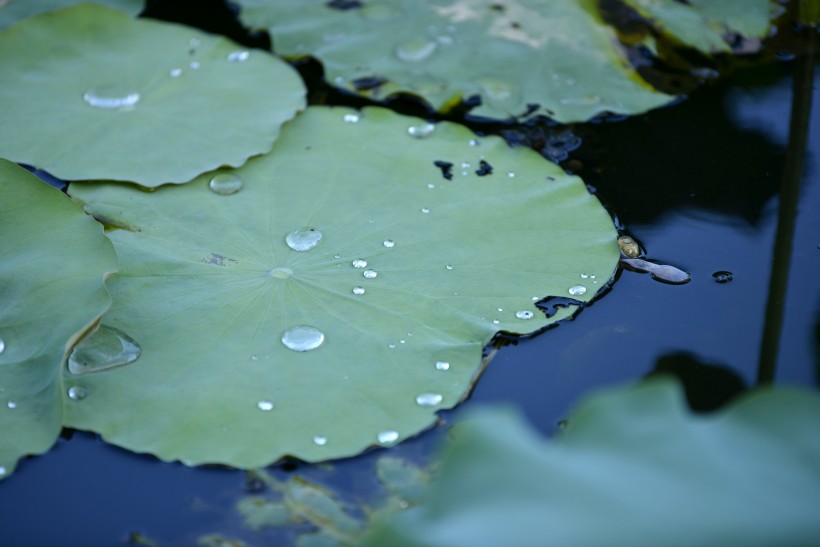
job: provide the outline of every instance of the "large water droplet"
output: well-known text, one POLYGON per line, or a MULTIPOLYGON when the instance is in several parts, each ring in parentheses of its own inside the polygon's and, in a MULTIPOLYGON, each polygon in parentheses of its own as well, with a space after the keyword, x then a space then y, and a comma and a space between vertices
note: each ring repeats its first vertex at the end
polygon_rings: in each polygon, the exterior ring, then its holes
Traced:
POLYGON ((265 411, 269 411, 273 409, 274 405, 271 401, 263 400, 265 401, 260 401, 257 403, 257 407, 261 410, 265 411))
POLYGON ((68 369, 73 374, 82 374, 100 371, 132 363, 138 359, 141 350, 138 344, 124 333, 114 328, 101 325, 97 330, 78 343, 73 349, 68 360, 68 369))
POLYGON ((435 367, 437 370, 444 371, 449 370, 450 366, 450 363, 446 361, 438 361, 435 363, 435 367))
POLYGON ((415 398, 416 402, 419 406, 426 407, 431 407, 439 405, 443 399, 442 395, 437 393, 422 393, 415 398))
POLYGON ((279 279, 287 279, 293 274, 293 270, 289 268, 285 267, 278 267, 273 269, 269 272, 272 277, 279 279))
POLYGON ((383 243, 384 247, 389 248, 391 248, 395 246, 395 242, 392 240, 385 240, 383 243))
POLYGON ((297 326, 290 329, 284 333, 281 339, 282 343, 288 348, 295 351, 303 352, 315 349, 322 345, 324 341, 324 334, 319 330, 310 326, 297 326))
POLYGON ((568 290, 569 294, 574 296, 578 296, 582 295, 586 293, 587 289, 585 286, 581 285, 577 285, 570 287, 568 290))
POLYGON ((352 290, 353 294, 357 295, 361 295, 366 293, 365 289, 362 287, 354 287, 352 290))
POLYGON ((250 57, 250 52, 246 51, 235 51, 228 54, 227 59, 230 62, 238 62, 240 63, 246 61, 250 57))
POLYGON ((399 437, 399 433, 393 430, 386 430, 378 433, 377 438, 378 442, 383 445, 389 445, 395 443, 399 437))
POLYGON ((360 115, 358 114, 348 113, 350 114, 345 114, 343 117, 343 121, 347 123, 358 123, 360 120, 360 115))
POLYGON ((426 124, 410 126, 407 131, 410 136, 418 139, 426 138, 433 134, 436 128, 434 124, 428 123, 426 124))
POLYGON ((287 234, 285 238, 286 243, 293 251, 305 252, 315 247, 322 240, 322 234, 320 231, 313 228, 301 228, 301 229, 293 231, 287 234))
POLYGON ((520 319, 528 320, 533 318, 533 312, 526 310, 522 310, 515 313, 516 317, 520 319))
POLYGON ((371 279, 375 278, 378 276, 378 272, 372 269, 368 269, 363 272, 363 276, 366 278, 371 279))
POLYGON ((132 107, 138 103, 140 99, 140 94, 133 89, 125 86, 113 84, 115 85, 105 85, 92 88, 85 92, 83 96, 83 100, 92 107, 104 109, 122 109, 132 107))
POLYGON ((243 184, 241 179, 233 174, 225 173, 220 173, 211 178, 209 185, 210 190, 221 195, 228 195, 236 193, 241 189, 243 184))
POLYGON ((434 53, 438 46, 435 41, 431 41, 425 38, 418 38, 401 43, 395 49, 395 55, 399 60, 411 63, 415 63, 423 61, 428 58, 434 53))
POLYGON ((354 259, 351 263, 354 268, 360 268, 358 269, 364 268, 368 265, 367 261, 363 259, 354 259))
POLYGON ((86 388, 81 386, 71 386, 67 391, 68 397, 73 400, 81 400, 85 398, 88 393, 86 388))
POLYGON ((313 436, 313 441, 316 445, 320 446, 324 446, 327 442, 327 438, 323 436, 313 436))

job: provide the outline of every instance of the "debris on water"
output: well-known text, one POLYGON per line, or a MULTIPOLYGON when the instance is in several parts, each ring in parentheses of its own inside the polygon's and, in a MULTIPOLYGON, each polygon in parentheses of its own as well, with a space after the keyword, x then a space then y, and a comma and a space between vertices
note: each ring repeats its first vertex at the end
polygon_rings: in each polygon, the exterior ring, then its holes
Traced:
POLYGON ((640 245, 630 236, 623 235, 618 238, 618 243, 622 256, 626 258, 637 258, 642 254, 640 245))
POLYGON ((717 283, 724 284, 733 281, 733 276, 732 272, 726 271, 717 271, 712 274, 712 276, 717 283))
POLYGON ((448 180, 452 180, 453 176, 452 171, 453 163, 439 160, 433 162, 435 166, 440 169, 443 177, 448 180))
POLYGON ((493 168, 488 162, 482 159, 479 163, 479 168, 475 172, 477 176, 484 176, 492 174, 493 168))
POLYGON ((651 273, 653 279, 672 284, 685 284, 691 280, 691 276, 686 272, 670 265, 659 264, 638 258, 622 258, 620 262, 636 270, 651 273))

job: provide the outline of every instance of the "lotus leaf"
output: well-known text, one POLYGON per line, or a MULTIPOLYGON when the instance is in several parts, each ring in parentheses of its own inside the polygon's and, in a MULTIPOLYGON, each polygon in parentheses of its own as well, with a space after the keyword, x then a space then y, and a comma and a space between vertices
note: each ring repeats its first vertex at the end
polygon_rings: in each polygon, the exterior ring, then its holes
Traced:
POLYGON ((762 38, 767 35, 770 25, 770 21, 777 13, 776 6, 769 0, 690 0, 686 3, 675 0, 623 0, 630 6, 676 40, 705 53, 728 53, 732 51, 730 42, 733 32, 748 38, 762 38))
POLYGON ((45 452, 54 443, 61 429, 64 400, 72 385, 63 382, 59 371, 68 345, 109 307, 110 299, 103 283, 104 277, 118 268, 113 248, 100 226, 61 192, 45 184, 22 168, 6 160, 0 159, 0 272, 0 432, 0 478, 11 474, 20 456, 45 452))
POLYGON ((124 183, 72 184, 69 191, 96 217, 114 228, 109 234, 124 266, 108 283, 115 302, 102 323, 130 336, 143 350, 134 363, 77 377, 90 395, 70 408, 67 424, 96 431, 115 444, 192 464, 218 462, 246 468, 262 466, 289 454, 310 462, 353 455, 374 444, 391 445, 432 425, 437 410, 452 407, 463 399, 480 371, 483 349, 499 330, 525 334, 537 332, 574 311, 575 305, 547 318, 534 303, 545 296, 575 294, 578 301, 588 302, 612 275, 619 255, 611 219, 581 181, 528 149, 511 149, 499 137, 478 138, 465 128, 448 122, 435 126, 379 108, 362 111, 314 107, 287 124, 273 151, 238 168, 201 176, 185 186, 167 186, 148 194, 124 183))
POLYGON ((817 394, 792 388, 760 389, 716 415, 697 417, 689 414, 679 385, 665 380, 591 397, 570 416, 567 433, 553 442, 544 441, 515 414, 484 410, 461 426, 428 493, 427 503, 388 518, 363 545, 420 546, 527 546, 536 544, 569 546, 700 545, 811 545, 820 537, 820 435, 820 398, 817 394))
MULTIPOLYGON (((0 29, 33 15, 57 9, 82 2, 83 0, 6 0, 0 3, 0 29)), ((85 0, 115 8, 135 16, 144 8, 144 0, 85 0)))
POLYGON ((242 18, 251 24, 270 28, 278 53, 293 57, 312 55, 323 61, 326 77, 338 86, 379 99, 404 91, 420 96, 437 109, 445 109, 459 99, 478 94, 483 103, 472 111, 474 115, 506 119, 529 113, 528 104, 539 103, 537 112, 564 122, 583 121, 605 112, 633 115, 667 103, 674 98, 656 91, 640 79, 629 63, 611 28, 603 24, 594 1, 519 0, 500 3, 490 0, 365 1, 359 9, 337 10, 323 0, 241 0, 242 18))
POLYGON ((269 151, 281 125, 304 106, 304 87, 293 68, 263 52, 246 52, 230 41, 177 25, 147 20, 134 20, 125 13, 98 5, 84 4, 34 16, 0 32, 0 102, 4 123, 0 135, 0 155, 38 167, 66 180, 109 179, 133 181, 146 186, 185 182, 202 173, 225 165, 240 166, 248 157, 269 151))

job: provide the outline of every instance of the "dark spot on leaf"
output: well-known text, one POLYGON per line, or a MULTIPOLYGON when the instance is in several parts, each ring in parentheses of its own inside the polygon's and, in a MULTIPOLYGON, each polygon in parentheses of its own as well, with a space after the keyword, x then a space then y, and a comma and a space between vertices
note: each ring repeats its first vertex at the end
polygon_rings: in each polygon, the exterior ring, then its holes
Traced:
POLYGON ((227 263, 237 263, 237 260, 220 255, 212 252, 209 256, 202 259, 202 263, 211 264, 218 266, 223 267, 227 265, 227 263))
POLYGON ((452 180, 453 177, 452 172, 453 163, 449 162, 437 160, 433 164, 440 169, 443 177, 448 180, 452 180))
POLYGON ((516 22, 512 22, 511 21, 510 26, 515 29, 520 29, 521 27, 520 23, 516 22))
POLYGON ((482 104, 482 100, 481 95, 475 94, 468 97, 462 101, 463 105, 470 108, 474 108, 479 106, 482 104))
POLYGON ((480 160, 479 167, 475 172, 477 176, 484 176, 492 174, 493 168, 489 163, 484 160, 480 160))
POLYGON ((374 89, 382 85, 388 81, 385 78, 376 76, 365 76, 367 77, 362 77, 352 80, 351 83, 357 91, 362 91, 374 89))
POLYGON ((326 2, 326 6, 333 9, 342 10, 342 11, 347 10, 361 8, 363 5, 361 1, 355 0, 333 0, 326 2))
POLYGON ((536 304, 538 308, 543 310, 547 318, 550 318, 554 316, 560 308, 566 308, 570 306, 584 307, 585 303, 572 298, 567 297, 551 296, 553 297, 548 297, 536 304))
POLYGON ((499 12, 503 12, 506 10, 506 6, 502 4, 498 3, 494 3, 496 4, 492 4, 489 6, 490 10, 499 12))

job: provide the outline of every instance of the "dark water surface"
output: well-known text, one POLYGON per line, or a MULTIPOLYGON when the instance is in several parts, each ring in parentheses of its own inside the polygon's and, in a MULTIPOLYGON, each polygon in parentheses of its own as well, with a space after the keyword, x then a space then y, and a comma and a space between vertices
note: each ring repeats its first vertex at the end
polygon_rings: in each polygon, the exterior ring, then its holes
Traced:
MULTIPOLYGON (((464 407, 444 414, 448 423, 468 408, 501 402, 521 407, 533 425, 549 435, 578 399, 597 387, 633 383, 656 368, 679 370, 691 384, 696 406, 713 408, 728 395, 755 384, 777 221, 778 192, 788 140, 793 61, 738 71, 723 83, 696 92, 684 103, 624 121, 579 128, 584 144, 569 156, 628 231, 646 247, 649 257, 679 266, 693 275, 690 284, 674 286, 653 281, 649 275, 623 271, 611 291, 575 319, 534 338, 500 349, 464 407), (730 283, 716 283, 713 272, 732 271, 730 283)), ((218 468, 188 468, 110 447, 89 434, 76 433, 69 439, 61 439, 50 453, 21 462, 17 472, 0 486, 0 545, 116 545, 127 541, 130 532, 139 532, 163 545, 192 545, 200 535, 215 532, 244 539, 249 545, 291 544, 295 529, 255 533, 243 528, 234 507, 239 498, 248 494, 241 471, 218 468)), ((775 382, 817 387, 818 383, 818 325, 820 315, 820 96, 816 84, 810 129, 775 382)), ((271 468, 280 479, 295 472, 332 488, 341 498, 354 504, 370 499, 378 489, 372 466, 382 450, 328 466, 290 465, 271 468)), ((392 454, 419 462, 429 460, 442 433, 439 427, 390 450, 392 454)))

